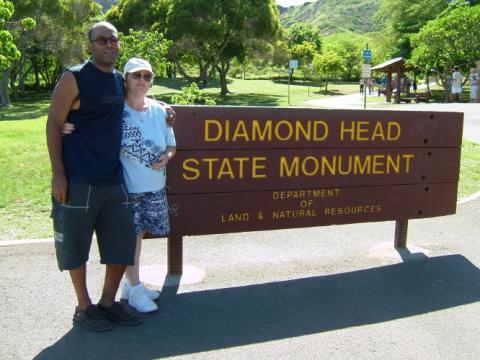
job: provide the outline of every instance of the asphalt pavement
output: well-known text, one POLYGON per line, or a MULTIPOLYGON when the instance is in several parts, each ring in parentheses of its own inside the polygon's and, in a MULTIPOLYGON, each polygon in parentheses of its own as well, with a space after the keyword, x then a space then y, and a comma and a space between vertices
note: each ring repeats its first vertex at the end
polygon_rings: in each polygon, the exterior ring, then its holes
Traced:
MULTIPOLYGON (((407 249, 394 250, 394 222, 384 222, 273 231, 186 237, 184 241, 185 274, 180 278, 165 275, 166 239, 152 239, 144 241, 142 255, 142 278, 161 291, 158 312, 144 316, 143 324, 133 328, 119 326, 107 333, 93 333, 71 325, 76 299, 67 273, 58 271, 52 241, 0 245, 0 359, 157 359, 161 358, 184 359, 402 359, 462 359, 477 360, 480 354, 480 199, 479 194, 459 202, 456 215, 409 221, 407 249)), ((90 293, 96 301, 101 291, 104 269, 98 262, 98 252, 95 245, 88 264, 90 293)), ((472 126, 464 129, 475 129, 478 113, 471 118, 472 126)))

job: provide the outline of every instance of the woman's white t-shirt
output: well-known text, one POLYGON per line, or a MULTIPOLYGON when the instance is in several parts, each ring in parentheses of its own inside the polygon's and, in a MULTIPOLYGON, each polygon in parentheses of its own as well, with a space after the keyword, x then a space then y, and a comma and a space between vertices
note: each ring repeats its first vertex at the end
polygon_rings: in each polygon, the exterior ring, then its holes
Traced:
POLYGON ((123 166, 124 179, 129 192, 133 193, 159 191, 165 187, 166 179, 166 169, 157 170, 151 169, 151 164, 157 161, 160 156, 164 153, 167 146, 176 146, 175 136, 172 128, 167 125, 165 108, 155 101, 147 98, 149 108, 145 111, 139 111, 132 109, 126 102, 123 114, 122 131, 122 137, 120 159, 123 166))

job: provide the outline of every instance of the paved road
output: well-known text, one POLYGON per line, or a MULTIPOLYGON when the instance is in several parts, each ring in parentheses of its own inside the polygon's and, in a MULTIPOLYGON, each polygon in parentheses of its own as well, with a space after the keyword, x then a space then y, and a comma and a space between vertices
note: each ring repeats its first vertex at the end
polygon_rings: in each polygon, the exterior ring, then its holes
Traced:
MULTIPOLYGON (((200 282, 163 289, 158 313, 146 316, 144 324, 136 328, 117 328, 106 334, 95 334, 70 326, 75 301, 67 275, 56 270, 52 243, 0 247, 1 298, 0 317, 0 359, 157 359, 167 357, 178 359, 370 359, 477 360, 480 353, 480 221, 480 198, 460 205, 456 216, 410 221, 408 249, 400 252, 393 250, 394 223, 390 222, 185 238, 185 261, 190 267, 205 270, 205 276, 200 282)), ((165 262, 165 240, 159 239, 145 241, 143 264, 149 266, 165 262)), ((95 250, 89 265, 92 295, 98 296, 101 288, 101 267, 97 264, 98 256, 95 250)), ((162 283, 164 274, 158 272, 157 279, 162 283)))
MULTIPOLYGON (((143 247, 142 272, 150 270, 148 280, 162 290, 159 311, 145 317, 144 323, 136 328, 117 328, 106 334, 94 334, 72 326, 71 321, 75 302, 68 275, 57 270, 52 242, 0 247, 0 359, 134 359, 145 360, 165 358, 180 359, 346 359, 433 360, 478 360, 480 351, 480 197, 459 204, 456 216, 409 221, 408 248, 397 252, 393 247, 394 222, 386 222, 263 232, 187 237, 184 244, 186 272, 178 286, 161 287, 164 281, 175 284, 175 278, 166 278, 160 266, 166 263, 166 241, 162 239, 146 240, 143 247)), ((95 248, 89 263, 89 284, 93 298, 101 292, 103 268, 98 264, 98 254, 95 248)))

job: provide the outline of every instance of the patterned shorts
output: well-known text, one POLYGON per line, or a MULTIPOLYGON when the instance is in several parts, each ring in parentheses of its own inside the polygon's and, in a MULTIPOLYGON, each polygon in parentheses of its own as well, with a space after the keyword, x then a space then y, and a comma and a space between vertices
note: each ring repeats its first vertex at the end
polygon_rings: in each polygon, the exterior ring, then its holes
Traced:
POLYGON ((129 193, 133 202, 133 213, 135 229, 137 238, 143 235, 147 231, 154 236, 167 236, 170 230, 168 211, 168 205, 166 195, 166 189, 164 188, 161 190, 152 192, 136 193, 129 193))

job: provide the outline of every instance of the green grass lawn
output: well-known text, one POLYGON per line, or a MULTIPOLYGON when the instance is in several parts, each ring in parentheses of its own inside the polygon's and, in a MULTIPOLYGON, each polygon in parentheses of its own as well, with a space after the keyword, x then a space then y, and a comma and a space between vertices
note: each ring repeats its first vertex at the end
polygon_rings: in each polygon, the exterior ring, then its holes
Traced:
POLYGON ((0 184, 0 240, 11 239, 51 237, 51 224, 49 220, 50 202, 50 167, 46 145, 45 132, 46 115, 48 110, 49 100, 45 98, 34 98, 30 101, 16 103, 10 110, 0 110, 0 171, 1 177, 0 184))
MULTIPOLYGON (((32 96, 22 101, 17 102, 8 110, 0 109, 0 189, 0 240, 52 237, 50 214, 50 167, 46 145, 45 132, 45 125, 49 102, 49 95, 32 96)), ((225 99, 217 95, 219 88, 207 87, 206 92, 216 99, 218 105, 245 105, 288 106, 287 86, 285 83, 259 80, 234 80, 228 87, 234 93, 225 99)), ((459 187, 459 199, 480 190, 480 145, 465 141, 462 147, 462 158, 459 187)), ((318 86, 310 88, 310 97, 308 93, 308 87, 300 82, 291 86, 291 104, 300 105, 302 101, 327 96, 358 92, 357 84, 329 84, 329 93, 319 92, 318 86)), ((186 83, 179 81, 172 82, 165 80, 158 82, 153 89, 157 97, 166 101, 186 83)))
MULTIPOLYGON (((231 93, 227 96, 219 96, 219 85, 217 81, 213 81, 202 91, 206 96, 215 100, 218 105, 245 106, 289 106, 288 80, 249 80, 231 79, 228 84, 228 88, 231 93)), ((302 80, 294 80, 290 85, 290 105, 295 106, 307 106, 302 103, 308 100, 317 99, 323 97, 348 94, 358 92, 358 85, 354 84, 343 84, 329 83, 327 92, 325 91, 323 83, 321 88, 318 83, 303 82, 302 80)), ((188 86, 188 83, 180 80, 174 81, 162 79, 155 81, 155 85, 150 92, 157 98, 165 101, 170 102, 172 96, 180 91, 181 87, 188 86)))

